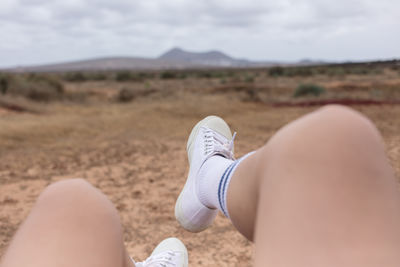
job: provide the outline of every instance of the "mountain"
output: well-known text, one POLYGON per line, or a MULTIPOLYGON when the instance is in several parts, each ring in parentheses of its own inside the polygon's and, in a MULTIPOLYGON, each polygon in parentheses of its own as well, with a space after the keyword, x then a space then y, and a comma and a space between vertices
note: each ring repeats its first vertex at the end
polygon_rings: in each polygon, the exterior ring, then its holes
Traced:
POLYGON ((299 61, 296 63, 299 65, 305 66, 310 65, 322 65, 331 63, 332 62, 323 61, 325 60, 309 59, 303 59, 299 61))
POLYGON ((179 48, 174 48, 161 55, 158 59, 165 60, 185 62, 186 63, 196 65, 216 66, 225 67, 231 67, 245 65, 250 65, 251 63, 250 61, 244 60, 235 59, 223 53, 218 51, 198 52, 190 52, 183 50, 179 48))
POLYGON ((235 68, 244 67, 258 67, 269 66, 279 64, 278 62, 257 62, 241 59, 235 59, 219 51, 197 52, 191 52, 178 48, 173 48, 157 58, 127 57, 114 57, 91 59, 60 63, 34 66, 27 66, 9 69, 6 70, 10 71, 25 72, 45 72, 80 71, 91 71, 114 70, 148 70, 171 69, 199 68, 212 67, 218 68, 221 67, 231 67, 235 68))

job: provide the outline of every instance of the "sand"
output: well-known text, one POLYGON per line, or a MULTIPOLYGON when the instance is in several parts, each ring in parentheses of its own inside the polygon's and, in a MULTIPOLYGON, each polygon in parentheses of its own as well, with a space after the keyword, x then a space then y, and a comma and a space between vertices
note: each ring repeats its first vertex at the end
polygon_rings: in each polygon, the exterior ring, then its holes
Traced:
MULTIPOLYGON (((109 104, 81 106, 52 104, 45 110, 52 111, 41 115, 2 112, 0 118, 0 229, 0 256, 4 253, 7 245, 19 225, 27 215, 40 192, 50 183, 67 178, 82 177, 104 192, 112 201, 120 213, 124 229, 125 243, 129 252, 135 259, 142 260, 148 256, 156 244, 166 237, 177 236, 188 246, 190 266, 250 266, 254 245, 239 234, 228 220, 219 214, 212 228, 198 234, 189 233, 180 227, 174 217, 174 203, 184 183, 188 169, 185 149, 186 139, 193 125, 204 116, 214 114, 224 117, 237 133, 236 150, 238 157, 264 144, 276 130, 289 121, 318 108, 287 107, 274 108, 265 104, 247 103, 225 96, 201 96, 195 95, 172 99, 150 99, 124 104, 109 104)), ((393 105, 354 107, 371 118, 382 132, 389 156, 398 177, 400 172, 400 107, 393 105)))

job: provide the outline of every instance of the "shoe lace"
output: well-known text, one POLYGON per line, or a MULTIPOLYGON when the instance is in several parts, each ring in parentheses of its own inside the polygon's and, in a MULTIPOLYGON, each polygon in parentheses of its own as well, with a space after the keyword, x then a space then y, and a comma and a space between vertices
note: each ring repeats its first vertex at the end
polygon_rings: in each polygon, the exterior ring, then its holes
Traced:
POLYGON ((180 256, 179 255, 179 252, 170 251, 166 251, 153 256, 151 256, 145 260, 146 261, 135 263, 136 267, 173 267, 177 266, 177 262, 176 257, 180 256))
POLYGON ((234 140, 236 136, 236 132, 235 131, 232 138, 229 142, 225 137, 221 135, 216 133, 213 129, 205 128, 204 134, 205 142, 205 156, 210 157, 214 155, 221 155, 229 159, 235 160, 233 152, 234 146, 234 140))

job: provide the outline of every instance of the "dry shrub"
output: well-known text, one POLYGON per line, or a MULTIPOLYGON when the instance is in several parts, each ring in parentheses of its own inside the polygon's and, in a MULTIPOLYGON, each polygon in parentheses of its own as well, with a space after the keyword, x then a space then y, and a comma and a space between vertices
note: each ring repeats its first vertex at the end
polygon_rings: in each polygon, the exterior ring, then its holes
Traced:
POLYGON ((87 79, 86 75, 82 72, 68 72, 63 75, 63 79, 66 81, 73 82, 82 82, 87 81, 87 79))
POLYGON ((22 74, 18 75, 14 74, 2 74, 0 80, 0 87, 2 94, 21 96, 28 98, 35 101, 49 101, 54 100, 61 99, 64 93, 64 89, 63 85, 59 80, 52 76, 43 74, 22 74))
POLYGON ((120 71, 115 74, 115 80, 119 82, 129 82, 127 81, 136 82, 142 82, 144 78, 140 75, 138 73, 134 73, 130 71, 120 71))
POLYGON ((266 98, 270 96, 271 92, 271 88, 267 87, 262 87, 247 83, 248 84, 242 83, 238 84, 229 84, 212 88, 209 92, 212 93, 226 94, 229 95, 233 93, 236 93, 240 100, 244 101, 253 102, 265 102, 266 98))
POLYGON ((296 97, 306 96, 310 95, 314 96, 318 96, 322 94, 326 91, 324 87, 314 84, 300 84, 296 89, 293 96, 296 97))
POLYGON ((5 94, 6 94, 8 89, 9 83, 9 78, 5 75, 0 75, 0 93, 4 95, 5 94))
POLYGON ((268 72, 269 76, 283 76, 285 72, 285 69, 283 67, 279 66, 277 66, 269 68, 268 72))
POLYGON ((158 91, 155 89, 140 89, 126 88, 122 88, 119 92, 117 96, 117 101, 123 103, 125 103, 133 101, 133 100, 141 97, 145 97, 158 91))
POLYGON ((84 91, 72 92, 68 92, 68 91, 63 94, 63 100, 70 101, 68 102, 81 103, 85 103, 88 99, 90 95, 90 92, 84 91))
POLYGON ((161 79, 176 79, 178 77, 177 72, 169 71, 165 71, 161 73, 160 76, 161 79))
POLYGON ((126 88, 122 88, 119 92, 119 93, 117 98, 118 102, 128 102, 132 101, 135 97, 134 92, 134 90, 126 88))
POLYGON ((341 84, 336 88, 342 91, 352 92, 355 91, 361 91, 368 90, 370 88, 369 86, 355 83, 343 83, 345 84, 341 84))

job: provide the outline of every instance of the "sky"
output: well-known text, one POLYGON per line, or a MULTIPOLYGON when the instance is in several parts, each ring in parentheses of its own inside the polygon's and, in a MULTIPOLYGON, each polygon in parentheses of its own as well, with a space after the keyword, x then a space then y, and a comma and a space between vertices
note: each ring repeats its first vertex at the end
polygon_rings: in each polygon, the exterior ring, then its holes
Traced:
POLYGON ((400 58, 400 0, 394 0, 240 0, 67 0, 0 0, 0 67, 35 65, 101 57, 122 56, 156 57, 174 47, 196 52, 219 50, 233 57, 254 60, 295 61, 305 59, 336 61, 357 61, 400 58))

